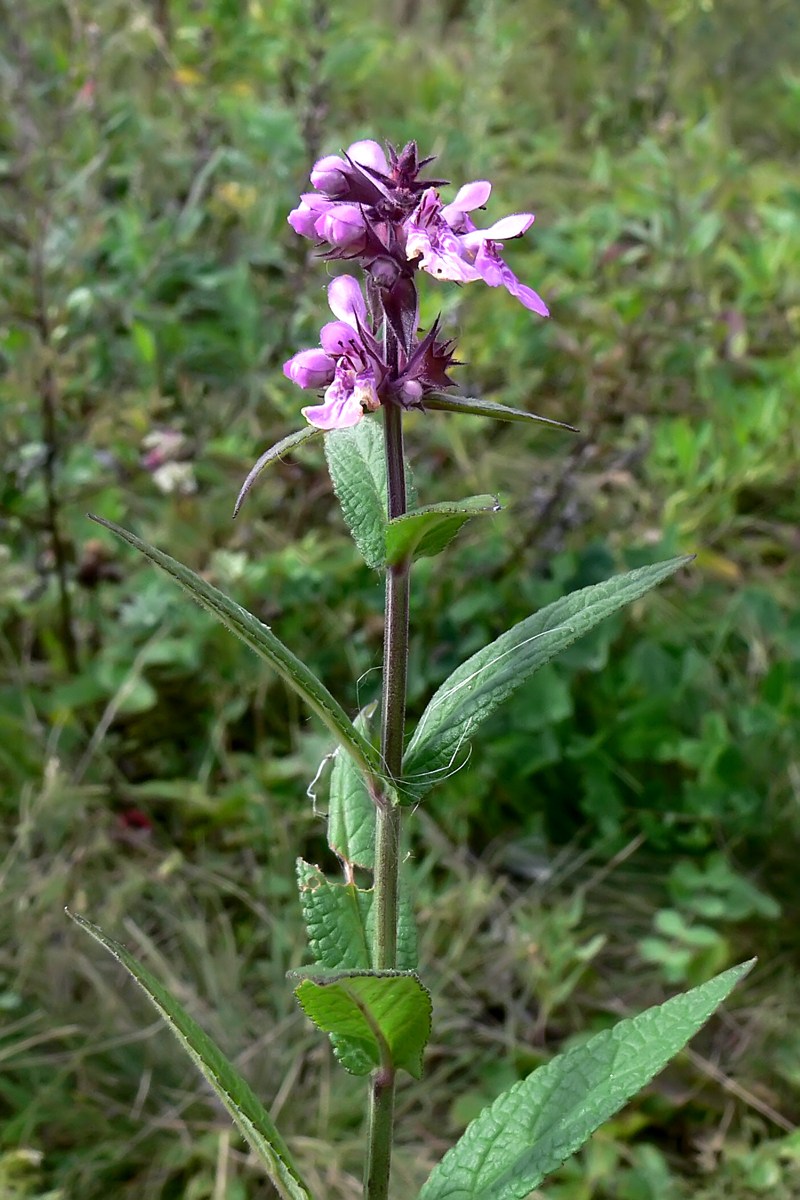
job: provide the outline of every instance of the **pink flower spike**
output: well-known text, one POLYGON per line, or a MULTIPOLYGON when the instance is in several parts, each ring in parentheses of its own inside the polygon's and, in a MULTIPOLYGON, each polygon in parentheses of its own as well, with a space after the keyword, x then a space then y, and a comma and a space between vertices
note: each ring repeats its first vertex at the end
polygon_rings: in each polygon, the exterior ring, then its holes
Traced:
POLYGON ((329 286, 328 295, 329 307, 336 317, 345 322, 356 330, 359 323, 365 328, 367 324, 367 313, 366 304, 359 283, 353 276, 343 275, 334 279, 329 286))
POLYGON ((335 371, 335 360, 321 349, 307 349, 299 352, 284 364, 283 368, 285 376, 300 387, 306 389, 315 389, 326 386, 333 380, 335 371))
POLYGON ((492 184, 487 181, 475 181, 464 185, 460 188, 454 200, 442 208, 442 216, 452 226, 457 223, 457 219, 460 215, 482 207, 488 200, 492 190, 492 184))
POLYGON ((354 163, 368 167, 385 175, 389 173, 389 167, 383 150, 377 141, 367 139, 353 143, 348 147, 347 155, 354 163))

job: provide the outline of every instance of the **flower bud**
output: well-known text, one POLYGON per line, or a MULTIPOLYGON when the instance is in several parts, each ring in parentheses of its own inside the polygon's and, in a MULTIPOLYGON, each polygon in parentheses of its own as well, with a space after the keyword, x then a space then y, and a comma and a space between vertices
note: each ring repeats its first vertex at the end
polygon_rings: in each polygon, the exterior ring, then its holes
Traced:
POLYGON ((375 259, 369 267, 370 273, 375 283, 381 288, 388 289, 392 287, 396 281, 398 277, 400 269, 397 263, 392 259, 386 256, 382 256, 375 259))
POLYGON ((403 405, 407 407, 413 407, 419 405, 423 394, 423 388, 419 381, 415 380, 405 380, 399 390, 399 397, 403 405))
POLYGON ((310 177, 312 185, 319 191, 332 199, 339 199, 347 194, 348 184, 345 174, 349 170, 349 165, 342 157, 335 155, 328 155, 317 161, 312 169, 310 177))
POLYGON ((295 209, 291 211, 287 219, 294 231, 303 237, 316 238, 315 222, 332 206, 332 202, 324 197, 312 193, 301 196, 301 204, 295 209))
POLYGON ((317 235, 339 249, 347 249, 352 247, 363 239, 366 231, 364 217, 359 206, 348 204, 334 204, 320 216, 313 225, 317 235))

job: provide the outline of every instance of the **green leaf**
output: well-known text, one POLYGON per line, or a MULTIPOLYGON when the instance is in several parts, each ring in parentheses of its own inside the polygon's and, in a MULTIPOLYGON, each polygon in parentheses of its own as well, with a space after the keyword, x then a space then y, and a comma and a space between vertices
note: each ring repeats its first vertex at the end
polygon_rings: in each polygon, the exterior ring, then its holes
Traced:
POLYGON ((171 575, 194 599, 262 658, 300 695, 334 735, 366 776, 376 778, 381 776, 380 758, 376 750, 355 727, 339 704, 312 671, 279 640, 268 626, 188 568, 114 523, 92 515, 92 520, 112 531, 171 575))
MULTIPOLYGON (((357 888, 355 884, 337 883, 327 880, 318 867, 297 859, 298 887, 311 950, 318 965, 329 969, 342 970, 371 969, 374 923, 373 890, 357 888)), ((397 968, 402 971, 414 971, 417 965, 417 937, 412 900, 401 882, 398 911, 397 950, 397 968)))
POLYGON ((552 1060, 504 1093, 469 1125, 461 1139, 436 1166, 421 1191, 419 1200, 522 1200, 664 1067, 699 1029, 751 967, 753 962, 734 967, 711 981, 617 1025, 552 1060))
POLYGON ((414 973, 393 971, 349 972, 324 972, 315 967, 301 971, 290 972, 290 977, 302 979, 294 992, 304 1012, 320 1029, 358 1047, 361 1057, 357 1070, 342 1057, 343 1064, 354 1074, 365 1074, 376 1067, 405 1069, 416 1079, 422 1075, 422 1054, 431 1030, 431 1004, 429 994, 414 973))
POLYGON ((131 327, 132 337, 141 361, 148 366, 155 362, 157 354, 157 347, 155 338, 151 330, 141 322, 134 320, 131 327))
POLYGON ((320 434, 321 430, 312 426, 307 426, 288 435, 275 444, 261 455, 248 474, 237 498, 233 513, 234 519, 238 514, 244 499, 264 469, 272 462, 291 450, 296 446, 320 434))
POLYGON ((613 612, 636 599, 690 561, 690 557, 680 557, 657 564, 646 566, 569 594, 522 621, 460 665, 439 688, 426 708, 407 749, 403 765, 404 791, 414 797, 421 795, 454 764, 462 747, 475 728, 531 674, 613 612))
MULTIPOLYGON (((338 747, 335 752, 329 791, 327 836, 329 846, 344 862, 372 870, 374 864, 376 813, 375 803, 368 791, 362 775, 348 754, 338 747)), ((354 723, 357 730, 366 737, 368 733, 368 721, 378 704, 372 703, 357 716, 354 723)))
POLYGON ((366 910, 369 906, 359 904, 362 895, 354 884, 339 884, 328 881, 319 869, 300 858, 297 862, 297 876, 302 910, 308 933, 310 950, 317 964, 325 968, 350 970, 359 969, 369 970, 372 965, 370 946, 366 929, 366 910))
POLYGON ((423 401, 425 408, 453 412, 484 416, 506 421, 527 422, 531 421, 549 424, 575 432, 579 432, 576 428, 568 424, 525 411, 516 409, 494 402, 477 398, 468 398, 436 393, 426 395, 423 401))
POLYGON ((498 512, 501 507, 496 497, 489 495, 480 495, 458 502, 445 502, 414 510, 390 521, 385 529, 386 561, 390 565, 440 553, 458 532, 464 523, 476 515, 498 512))
POLYGON ((343 514, 359 550, 369 566, 376 569, 383 568, 385 561, 385 530, 387 522, 387 487, 383 432, 378 422, 373 419, 365 418, 352 428, 333 430, 325 435, 325 453, 335 492, 340 502, 343 514))
POLYGON ((89 934, 116 958, 143 989, 200 1071, 215 1091, 244 1137, 263 1163, 276 1190, 283 1200, 310 1200, 311 1192, 299 1174, 289 1150, 262 1104, 217 1046, 161 984, 119 944, 82 917, 68 912, 72 920, 89 934))

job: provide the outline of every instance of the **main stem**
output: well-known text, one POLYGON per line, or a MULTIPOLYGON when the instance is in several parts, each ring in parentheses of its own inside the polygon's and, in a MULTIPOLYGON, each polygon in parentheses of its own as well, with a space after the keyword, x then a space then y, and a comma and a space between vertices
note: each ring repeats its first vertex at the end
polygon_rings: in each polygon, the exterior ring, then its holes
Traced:
MULTIPOLYGON (((409 565, 387 566, 382 707, 382 758, 388 775, 396 780, 400 777, 402 766, 408 651, 409 565)), ((401 810, 392 796, 382 794, 377 802, 376 847, 374 878, 374 919, 373 964, 376 969, 394 969, 397 964, 397 924, 400 851, 401 810)), ((365 1188, 365 1200, 387 1200, 389 1183, 394 1113, 395 1079, 394 1069, 384 1066, 373 1075, 370 1102, 365 1188)), ((388 494, 388 515, 390 520, 406 512, 406 489, 401 408, 388 402, 384 407, 384 422, 388 494)))

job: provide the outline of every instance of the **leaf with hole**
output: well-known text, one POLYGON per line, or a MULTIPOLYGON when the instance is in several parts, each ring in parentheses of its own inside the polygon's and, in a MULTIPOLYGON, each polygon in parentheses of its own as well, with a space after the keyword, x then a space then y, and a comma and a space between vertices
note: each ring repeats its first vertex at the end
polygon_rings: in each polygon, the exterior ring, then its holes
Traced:
POLYGON ((68 912, 72 920, 88 933, 122 965, 145 992, 185 1050, 220 1099, 238 1128, 264 1166, 279 1196, 284 1200, 311 1200, 311 1193, 301 1176, 286 1145, 264 1107, 246 1083, 212 1040, 151 973, 133 958, 125 948, 82 917, 68 912))
POLYGON ((597 1035, 545 1064, 498 1098, 468 1126, 463 1136, 436 1166, 421 1191, 419 1200, 522 1200, 645 1085, 683 1048, 752 966, 752 962, 732 968, 712 980, 597 1035))
POLYGON ((403 791, 405 797, 418 798, 455 764, 464 745, 475 728, 529 676, 610 614, 640 597, 692 559, 681 557, 638 569, 566 595, 522 621, 460 665, 439 688, 427 706, 409 744, 403 761, 403 791))

